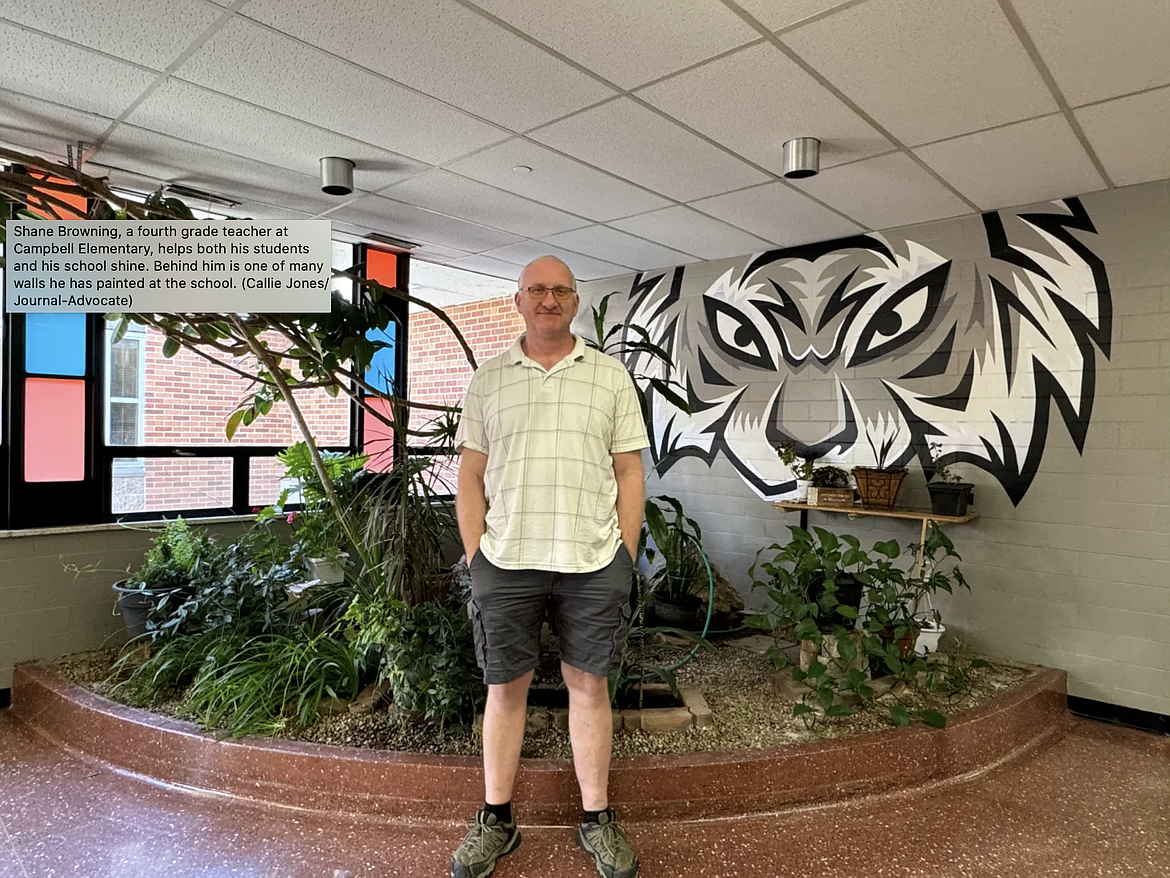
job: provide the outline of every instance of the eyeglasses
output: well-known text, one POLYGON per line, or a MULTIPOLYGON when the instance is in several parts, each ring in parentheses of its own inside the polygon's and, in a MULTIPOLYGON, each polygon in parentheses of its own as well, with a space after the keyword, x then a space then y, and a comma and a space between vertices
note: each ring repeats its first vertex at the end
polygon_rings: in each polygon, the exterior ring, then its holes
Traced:
POLYGON ((562 301, 568 298, 577 291, 573 288, 561 285, 550 287, 539 285, 534 285, 524 288, 519 291, 526 292, 534 300, 542 300, 551 292, 556 300, 562 301))

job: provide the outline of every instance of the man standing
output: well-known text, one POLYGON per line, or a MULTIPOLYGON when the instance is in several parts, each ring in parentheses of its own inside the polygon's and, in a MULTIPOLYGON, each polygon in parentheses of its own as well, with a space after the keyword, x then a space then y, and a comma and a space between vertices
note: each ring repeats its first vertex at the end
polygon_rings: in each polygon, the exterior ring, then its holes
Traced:
POLYGON ((484 364, 475 374, 468 389, 456 441, 461 455, 457 494, 458 520, 472 579, 471 615, 478 659, 488 690, 483 726, 485 805, 452 859, 452 878, 484 878, 521 840, 510 806, 527 716, 527 692, 538 663, 540 626, 550 608, 560 637, 561 671, 569 693, 570 740, 584 810, 576 838, 605 878, 634 878, 639 862, 607 801, 613 726, 606 677, 618 666, 630 618, 629 597, 643 513, 642 449, 649 444, 632 378, 621 362, 587 346, 569 330, 579 305, 574 276, 561 260, 546 255, 523 269, 514 301, 527 329, 509 350, 484 364))

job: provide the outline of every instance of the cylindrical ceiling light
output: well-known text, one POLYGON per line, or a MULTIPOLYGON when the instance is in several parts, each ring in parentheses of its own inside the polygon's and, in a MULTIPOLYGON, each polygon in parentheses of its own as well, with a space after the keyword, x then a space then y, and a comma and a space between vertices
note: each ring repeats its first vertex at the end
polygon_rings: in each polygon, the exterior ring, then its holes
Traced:
POLYGON ((320 158, 321 180, 321 189, 324 193, 338 196, 347 195, 353 192, 353 173, 355 166, 354 161, 339 157, 331 156, 320 158))
POLYGON ((783 144, 783 176, 787 178, 803 178, 813 176, 819 172, 820 140, 813 137, 803 137, 789 140, 783 144))

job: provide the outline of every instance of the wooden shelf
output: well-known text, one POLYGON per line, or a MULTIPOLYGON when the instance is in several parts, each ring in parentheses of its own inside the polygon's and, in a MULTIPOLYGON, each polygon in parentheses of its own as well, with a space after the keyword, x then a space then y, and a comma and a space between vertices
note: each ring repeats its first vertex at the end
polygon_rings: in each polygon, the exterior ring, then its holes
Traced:
POLYGON ((897 507, 890 509, 866 507, 858 505, 847 507, 815 506, 800 502, 788 501, 776 501, 771 504, 776 508, 786 511, 815 511, 831 513, 847 514, 852 518, 871 516, 915 520, 924 522, 933 521, 938 523, 963 524, 978 518, 978 511, 969 511, 963 516, 936 515, 929 510, 901 508, 897 507))
MULTIPOLYGON (((857 505, 847 507, 821 506, 812 506, 806 503, 789 501, 776 501, 771 504, 782 511, 798 511, 804 513, 810 511, 845 514, 852 519, 863 517, 879 517, 921 521, 919 544, 925 543, 929 522, 952 524, 965 524, 978 518, 978 512, 972 510, 961 516, 936 515, 929 510, 901 508, 896 507, 891 509, 877 508, 869 508, 857 505)), ((917 557, 915 575, 921 576, 923 558, 917 557)), ((807 518, 802 515, 801 526, 806 526, 807 518)))

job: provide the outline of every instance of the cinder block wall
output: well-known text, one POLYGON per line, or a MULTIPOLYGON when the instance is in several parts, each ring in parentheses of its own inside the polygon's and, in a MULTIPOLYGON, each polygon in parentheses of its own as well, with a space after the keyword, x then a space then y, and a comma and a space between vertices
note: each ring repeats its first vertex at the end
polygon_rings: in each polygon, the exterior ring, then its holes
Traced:
MULTIPOLYGON (((977 522, 950 528, 972 589, 940 604, 948 628, 969 647, 990 654, 1068 670, 1072 695, 1170 715, 1170 186, 1162 182, 1087 195, 1080 199, 1097 232, 1081 236, 1105 262, 1112 298, 1112 341, 1108 359, 1097 350, 1094 405, 1081 455, 1055 404, 1050 404, 1047 437, 1039 469, 1017 506, 991 473, 963 463, 957 469, 976 486, 977 522)), ((786 525, 798 523, 798 514, 778 512, 749 485, 722 453, 709 463, 695 456, 679 460, 660 478, 652 476, 647 490, 677 496, 703 526, 706 548, 731 579, 750 596, 749 568, 758 550, 787 536, 786 525)), ((947 292, 970 295, 975 276, 971 258, 987 254, 988 243, 980 217, 967 217, 889 232, 891 239, 913 240, 954 261, 947 292)), ((857 535, 866 543, 894 536, 904 545, 918 538, 917 524, 881 519, 858 519, 812 511, 810 524, 857 535)), ((742 273, 746 258, 687 265, 679 303, 695 302, 730 270, 742 273)), ((864 375, 861 369, 828 369, 822 393, 805 393, 787 416, 815 421, 824 416, 817 403, 832 398, 832 372, 840 373, 848 385, 864 375)), ((589 305, 610 290, 630 294, 632 284, 663 273, 585 283, 578 329, 588 333, 589 305)), ((922 468, 913 461, 900 504, 929 507, 922 468)), ((869 450, 834 456, 845 465, 871 464, 869 450)), ((962 358, 937 382, 942 391, 959 383, 962 358)), ((1053 368, 1071 368, 1081 360, 1065 346, 1053 368)), ((927 352, 920 348, 906 358, 898 374, 920 363, 927 352)), ((774 385, 785 376, 783 366, 757 381, 774 385)), ((758 399, 769 387, 747 389, 758 399)))
MULTIPOLYGON (((114 614, 115 597, 110 585, 124 577, 127 566, 140 564, 153 534, 141 529, 116 528, 22 535, 11 531, 0 538, 0 689, 10 688, 14 664, 31 659, 48 659, 124 641, 122 618, 114 614), (73 573, 65 565, 95 569, 91 572, 73 573)), ((227 541, 242 532, 242 523, 209 524, 208 531, 227 541)))

